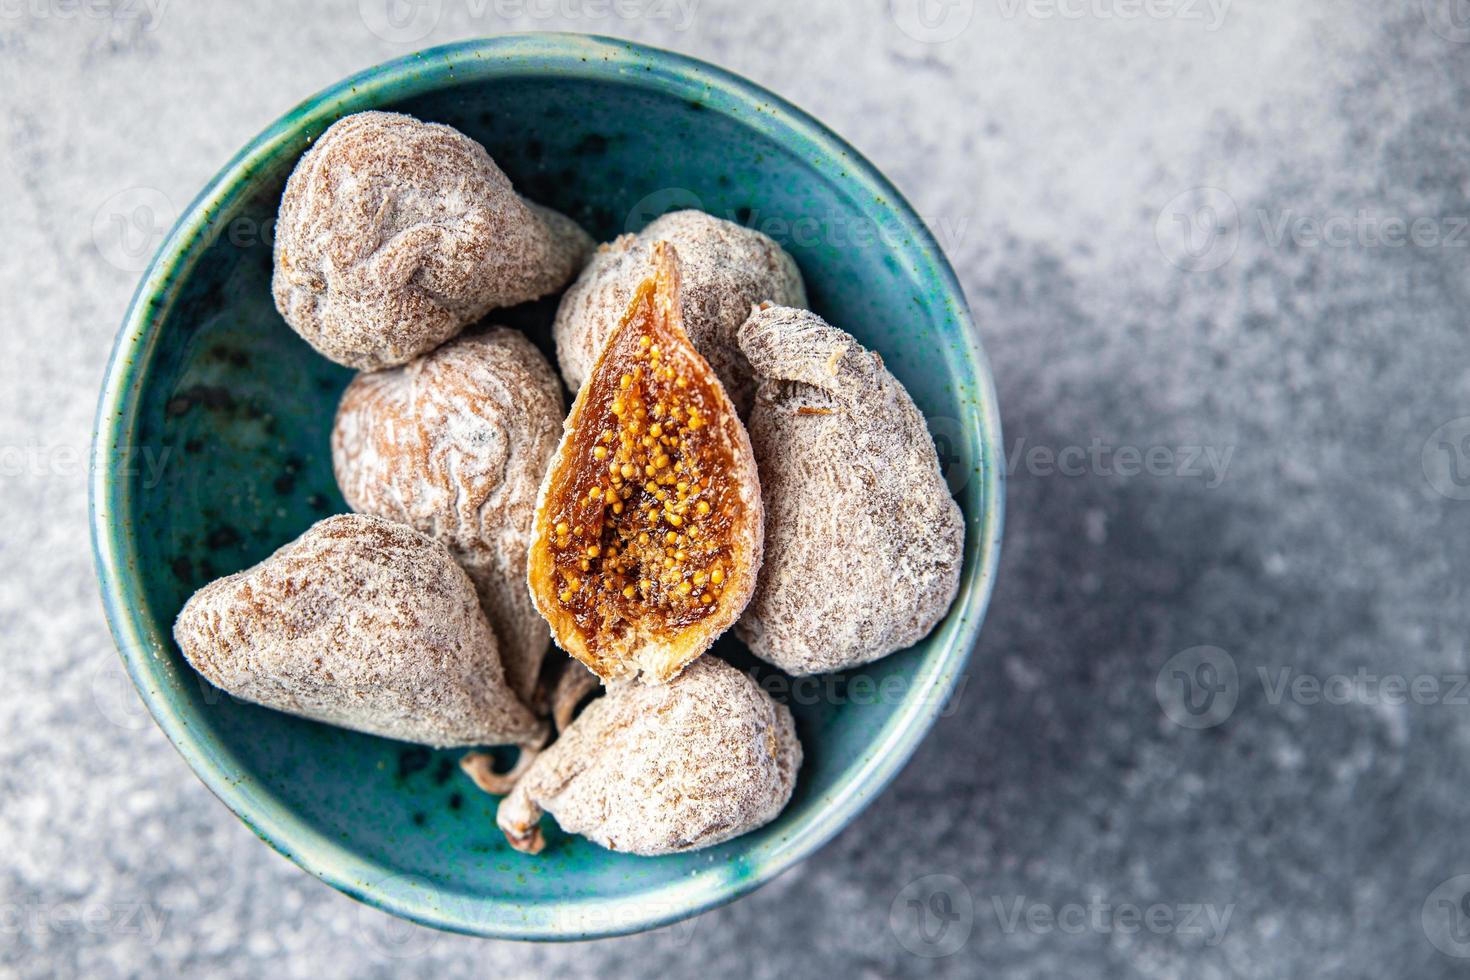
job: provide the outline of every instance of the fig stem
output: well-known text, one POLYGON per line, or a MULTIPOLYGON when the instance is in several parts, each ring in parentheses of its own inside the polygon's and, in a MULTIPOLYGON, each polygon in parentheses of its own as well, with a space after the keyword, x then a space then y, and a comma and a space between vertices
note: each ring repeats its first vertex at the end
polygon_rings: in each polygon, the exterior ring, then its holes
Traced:
POLYGON ((493 754, 474 750, 465 754, 460 760, 460 768, 468 775, 478 788, 493 795, 504 796, 509 794, 539 754, 539 750, 522 745, 516 764, 508 771, 504 773, 495 771, 493 754))

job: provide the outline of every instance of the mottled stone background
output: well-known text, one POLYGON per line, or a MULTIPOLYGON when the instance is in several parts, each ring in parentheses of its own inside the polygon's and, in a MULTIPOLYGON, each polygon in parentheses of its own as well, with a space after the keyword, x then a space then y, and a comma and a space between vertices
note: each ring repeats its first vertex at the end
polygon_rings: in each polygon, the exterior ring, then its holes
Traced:
POLYGON ((382 0, 353 3, 0 0, 0 335, 13 349, 0 358, 0 638, 0 972, 24 976, 624 975, 1146 977, 1452 976, 1470 969, 1470 836, 1470 697, 1465 690, 1470 469, 1470 5, 1457 0, 930 0, 803 3, 683 0, 420 0, 386 19, 382 0), (403 926, 332 891, 259 844, 197 781, 120 681, 89 563, 83 471, 95 393, 139 265, 111 216, 181 207, 237 148, 295 102, 350 72, 434 42, 527 28, 620 34, 708 58, 773 88, 831 124, 892 177, 936 230, 967 290, 996 369, 1011 468, 1008 532, 999 588, 963 694, 892 788, 825 850, 753 896, 674 929, 616 941, 551 947, 480 941, 403 926))

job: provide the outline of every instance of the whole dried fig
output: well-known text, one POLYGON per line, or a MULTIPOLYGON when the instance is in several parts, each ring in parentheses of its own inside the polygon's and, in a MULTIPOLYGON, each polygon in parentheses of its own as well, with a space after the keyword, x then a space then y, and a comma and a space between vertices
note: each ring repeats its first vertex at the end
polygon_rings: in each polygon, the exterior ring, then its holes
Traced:
POLYGON ((609 849, 643 855, 661 855, 713 846, 766 824, 782 810, 791 796, 803 756, 789 709, 775 702, 749 677, 716 657, 698 660, 666 686, 629 681, 611 685, 606 695, 593 701, 548 749, 535 758, 509 795, 499 805, 496 822, 516 849, 537 854, 545 844, 538 824, 543 811, 550 812, 563 830, 584 836, 609 849))
POLYGON ((408 524, 444 543, 470 574, 497 640, 508 683, 521 699, 529 705, 550 638, 526 588, 526 558, 537 491, 558 443, 565 407, 558 380, 544 356, 517 330, 473 330, 400 368, 358 375, 344 392, 331 436, 334 472, 347 504, 355 510, 408 524))
POLYGON ((365 515, 340 515, 323 520, 258 565, 205 586, 188 601, 176 620, 173 634, 189 663, 213 684, 238 698, 307 718, 376 735, 437 746, 515 743, 536 747, 545 739, 546 726, 531 715, 505 684, 495 642, 467 576, 441 544, 404 525, 365 515))
POLYGON ((490 310, 545 296, 564 286, 579 271, 592 246, 591 238, 568 218, 520 198, 481 145, 453 128, 400 114, 372 111, 346 116, 327 129, 298 163, 287 183, 275 227, 273 291, 278 310, 293 329, 330 360, 365 371, 401 364, 445 341, 490 310))
POLYGON ((739 331, 739 342, 760 381, 748 428, 758 462, 765 506, 765 560, 754 595, 736 630, 755 654, 794 675, 843 670, 870 662, 922 639, 945 614, 956 595, 963 556, 964 520, 945 483, 924 417, 876 353, 867 351, 849 335, 806 311, 773 307, 756 311, 739 331))
POLYGON ((529 579, 532 595, 561 647, 606 680, 642 671, 658 682, 670 679, 734 622, 748 600, 760 562, 762 526, 759 484, 748 438, 718 378, 691 344, 681 324, 679 261, 673 247, 659 242, 652 249, 653 269, 636 291, 574 402, 559 449, 540 490, 530 552, 529 579))
POLYGON ((667 214, 655 220, 638 235, 627 234, 598 249, 561 301, 554 327, 558 360, 566 383, 574 392, 582 385, 606 339, 620 322, 646 271, 646 256, 653 243, 662 240, 673 245, 680 257, 683 325, 693 344, 710 363, 742 416, 748 409, 753 386, 748 366, 735 341, 735 334, 754 304, 765 301, 802 308, 807 302, 802 278, 793 259, 773 239, 753 229, 697 211, 687 210, 667 214))

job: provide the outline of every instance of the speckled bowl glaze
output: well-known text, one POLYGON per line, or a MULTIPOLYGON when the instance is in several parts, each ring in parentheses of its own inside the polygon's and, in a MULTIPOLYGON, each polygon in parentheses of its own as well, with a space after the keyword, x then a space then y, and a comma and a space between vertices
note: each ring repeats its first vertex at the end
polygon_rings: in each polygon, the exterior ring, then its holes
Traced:
MULTIPOLYGON (((473 934, 530 939, 576 939, 632 932, 672 922, 744 894, 812 853, 856 816, 908 760, 956 685, 980 629, 998 558, 1002 501, 999 422, 989 371, 961 289, 932 237, 897 191, 853 149, 802 111, 743 79, 689 58, 619 41, 583 36, 524 34, 436 48, 356 75, 298 106, 242 150, 188 207, 141 281, 116 343, 98 408, 91 486, 94 548, 107 615, 131 678, 157 721, 203 782, 264 840, 320 879, 372 905, 425 924, 473 934), (967 552, 960 594, 946 620, 921 644, 859 672, 790 686, 727 637, 715 652, 760 675, 794 708, 806 755, 794 798, 777 822, 706 852, 652 859, 612 853, 558 831, 547 817, 548 848, 535 858, 511 851, 494 824, 495 799, 477 792, 455 766, 456 755, 346 732, 234 701, 198 678, 171 642, 171 623, 187 597, 207 581, 256 562, 325 515, 346 510, 332 477, 327 440, 335 406, 350 373, 318 356, 286 326, 271 304, 269 231, 285 179, 311 140, 342 115, 378 107, 453 125, 483 143, 524 194, 576 217, 602 241, 668 211, 693 206, 761 228, 790 248, 806 277, 814 309, 880 352, 927 415, 967 522, 967 552), (118 464, 142 458, 163 462, 162 468, 118 464)), ((496 318, 524 327, 545 346, 552 303, 540 303, 496 318)))

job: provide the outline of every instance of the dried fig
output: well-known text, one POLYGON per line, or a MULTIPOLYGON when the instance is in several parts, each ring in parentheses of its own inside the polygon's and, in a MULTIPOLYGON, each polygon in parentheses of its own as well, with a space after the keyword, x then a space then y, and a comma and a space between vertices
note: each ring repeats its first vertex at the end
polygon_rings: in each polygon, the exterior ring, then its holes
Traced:
POLYGON ((678 258, 672 246, 659 242, 652 249, 653 269, 635 291, 621 322, 609 338, 570 412, 559 449, 539 493, 529 561, 530 592, 561 646, 606 681, 642 671, 656 681, 666 681, 705 650, 739 615, 750 595, 761 556, 762 514, 758 479, 747 436, 718 378, 691 344, 681 324, 678 258))
POLYGON ((408 524, 444 543, 470 574, 495 634, 509 685, 529 705, 549 637, 526 589, 526 558, 537 491, 557 445, 565 408, 560 386, 548 362, 521 333, 501 328, 472 330, 400 368, 360 374, 342 396, 332 435, 333 464, 338 484, 352 509, 408 524))
POLYGON ((301 158, 286 185, 275 228, 273 291, 277 307, 289 325, 324 356, 355 369, 370 370, 401 364, 447 340, 488 311, 548 295, 565 285, 582 268, 593 241, 570 219, 522 199, 480 144, 448 126, 422 122, 408 115, 372 111, 346 116, 327 129, 301 158))
POLYGON ((602 685, 599 678, 579 662, 568 658, 549 694, 549 709, 556 732, 564 731, 571 724, 579 710, 589 701, 602 692, 602 685))
POLYGON ((437 746, 515 743, 536 747, 547 732, 505 685, 496 645, 468 577, 441 544, 404 525, 365 515, 340 515, 323 520, 258 565, 205 586, 188 601, 176 620, 173 634, 189 663, 214 685, 239 698, 307 718, 376 735, 437 746))
POLYGON ((751 678, 717 658, 705 656, 665 686, 629 681, 611 685, 607 694, 592 702, 561 736, 532 762, 512 791, 499 805, 496 821, 514 848, 537 854, 545 844, 538 824, 543 811, 550 812, 564 831, 585 836, 605 848, 642 855, 659 855, 710 847, 772 821, 790 799, 803 754, 789 709, 773 701, 751 678))
POLYGON ((736 632, 759 657, 798 676, 843 669, 871 662, 922 639, 945 614, 957 593, 964 537, 963 515, 949 494, 924 417, 878 355, 810 312, 775 307, 756 311, 739 331, 739 342, 760 381, 748 428, 759 466, 765 506, 765 561, 755 593, 736 632))
POLYGON ((554 327, 558 360, 568 387, 578 391, 603 344, 621 320, 646 270, 646 257, 653 242, 667 240, 678 252, 681 266, 683 323, 688 336, 716 372, 742 417, 748 409, 753 388, 749 368, 735 341, 735 333, 755 303, 766 301, 802 308, 807 302, 803 281, 794 261, 774 240, 756 230, 697 211, 688 210, 663 215, 637 235, 628 234, 600 247, 561 301, 554 327))

